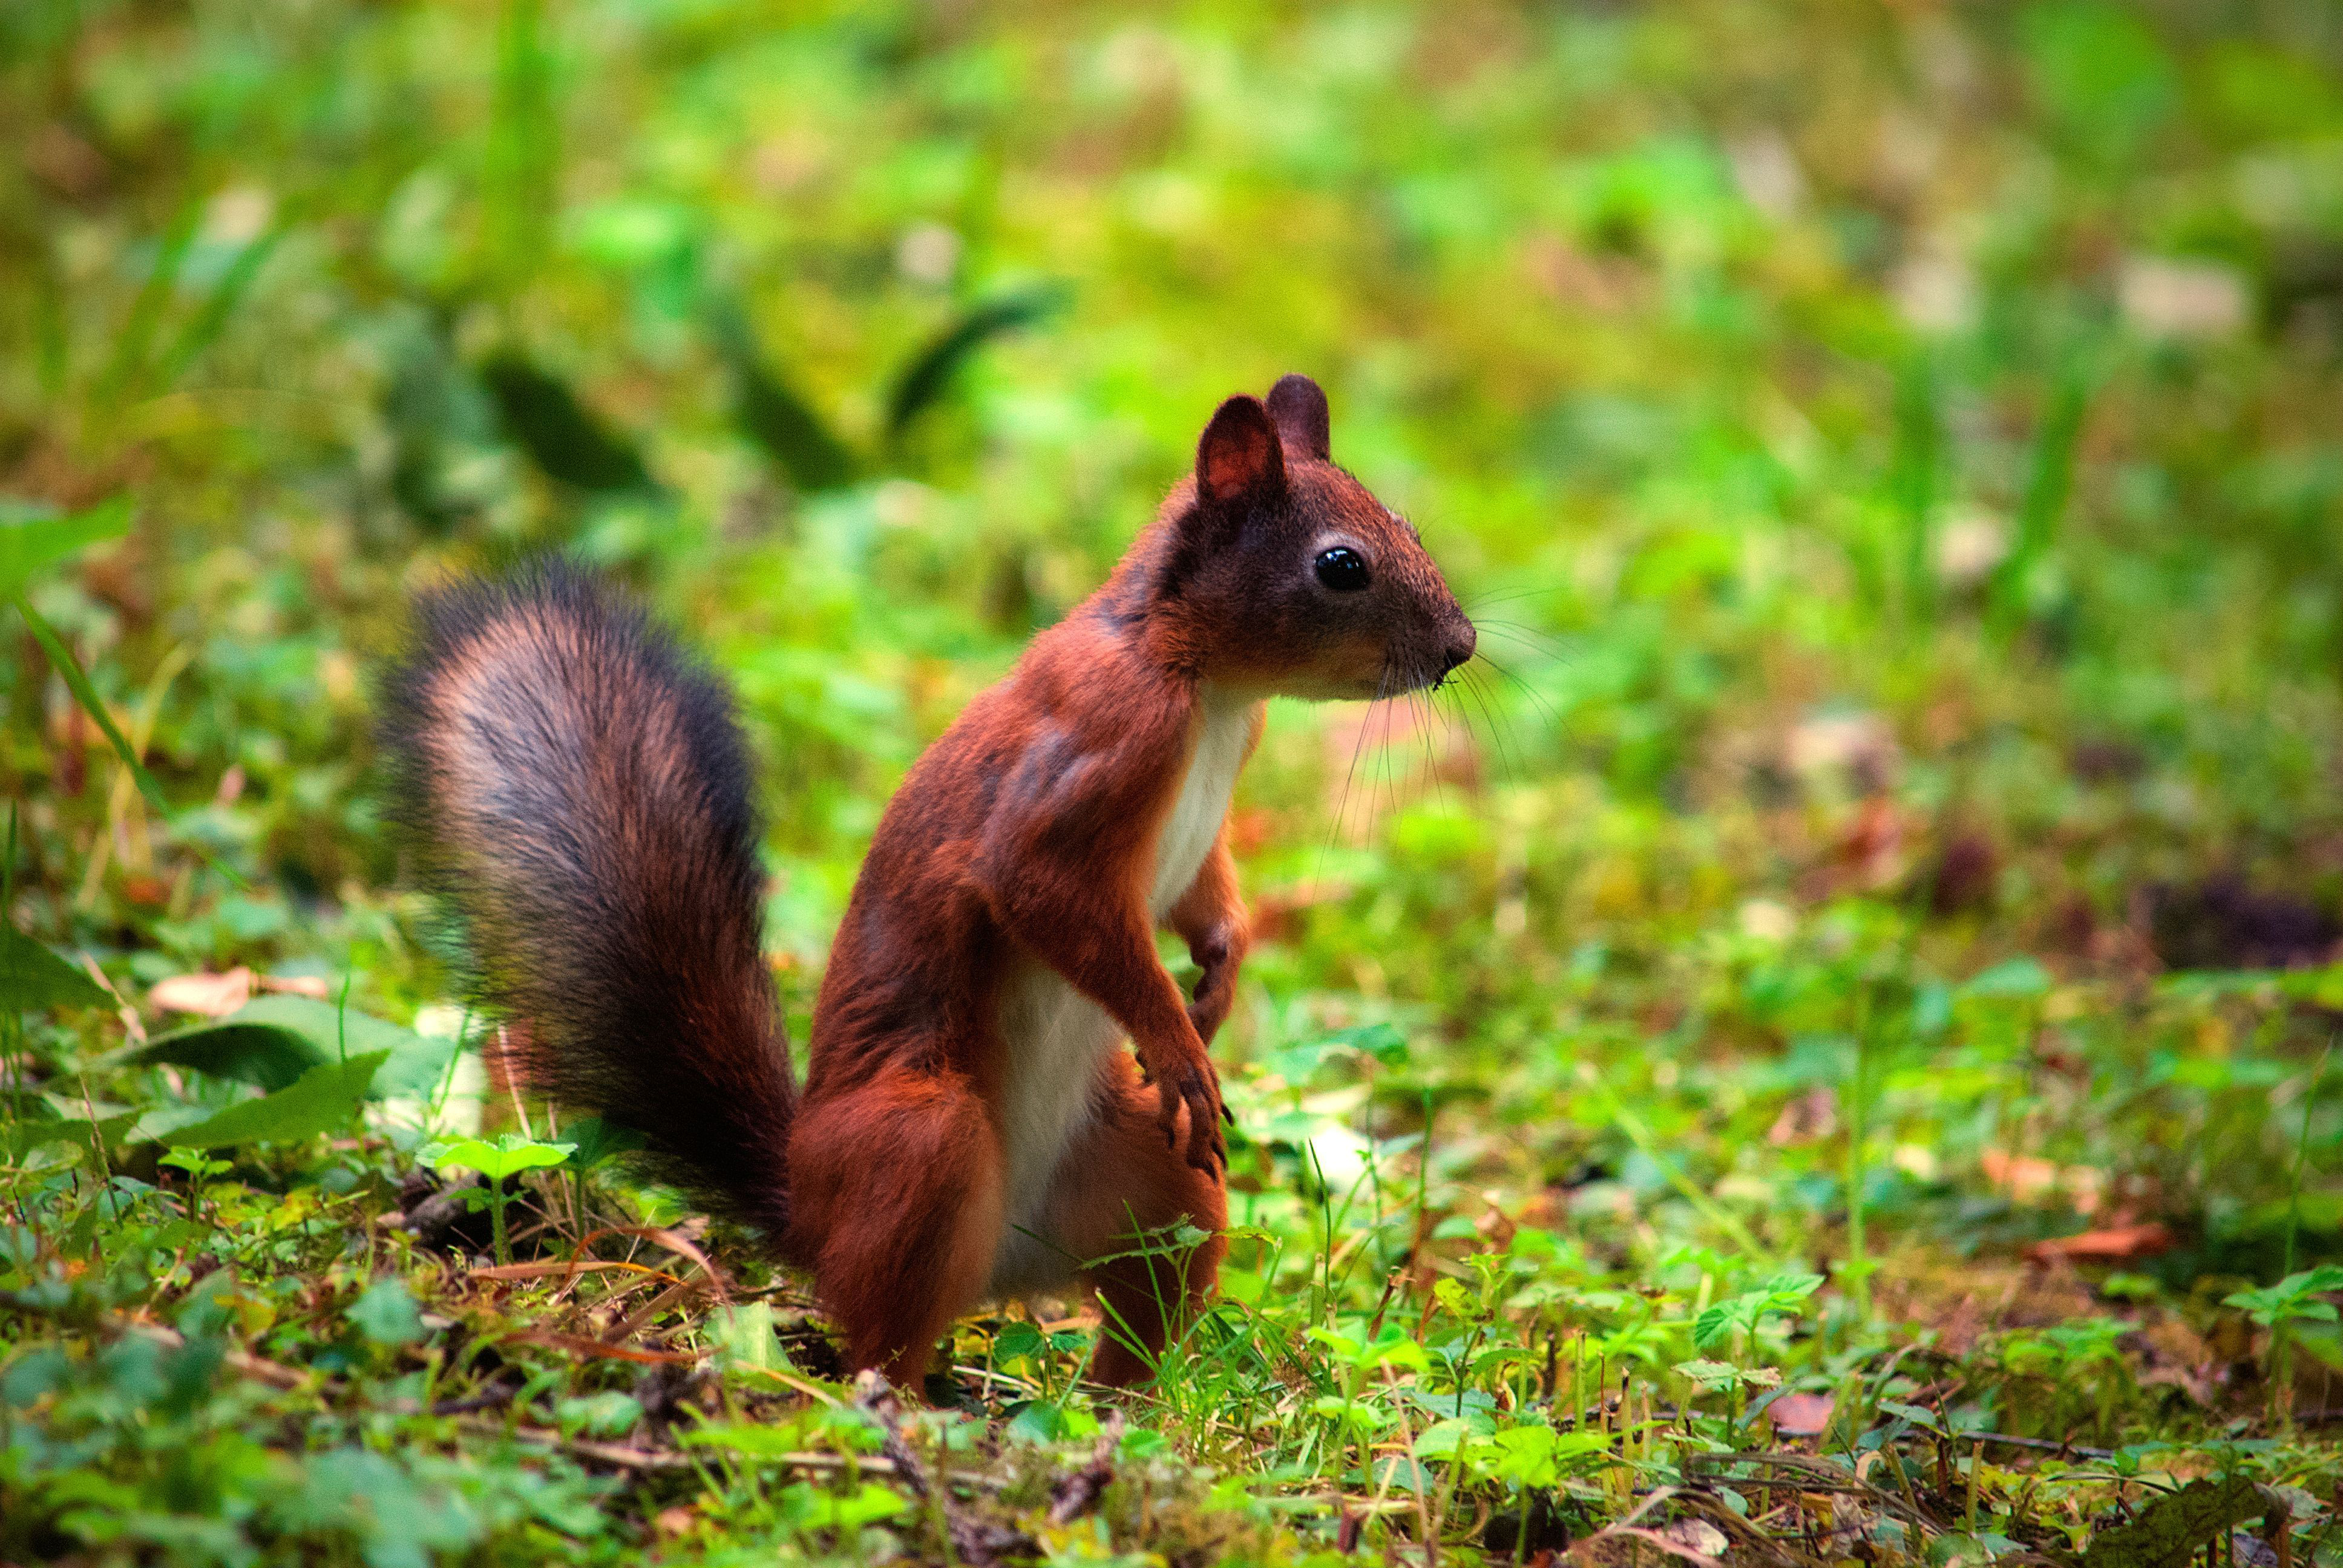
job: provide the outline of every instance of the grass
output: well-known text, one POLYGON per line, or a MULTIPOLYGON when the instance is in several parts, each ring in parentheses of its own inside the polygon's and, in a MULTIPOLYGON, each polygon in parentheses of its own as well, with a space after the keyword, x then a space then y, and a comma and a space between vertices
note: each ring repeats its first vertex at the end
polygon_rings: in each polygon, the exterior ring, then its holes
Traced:
POLYGON ((1317 1561, 2177 1562, 2197 1550, 2257 1568, 2335 1559, 2342 1111, 2324 1084, 2342 974, 2343 558, 2335 543, 2343 43, 2321 7, 1571 7, 1535 11, 789 8, 746 1, 77 3, 0 14, 0 384, 7 849, 0 895, 0 1562, 106 1563, 1317 1561), (1330 387, 1336 454, 1416 520, 1483 630, 1453 701, 1275 712, 1234 818, 1260 938, 1223 1041, 1236 1234, 1221 1300, 1134 1396, 1081 1382, 1100 1323, 1080 1301, 1015 1303, 960 1322, 926 1402, 847 1381, 804 1285, 628 1173, 623 1132, 507 1091, 490 1022, 463 1013, 377 812, 369 682, 420 582, 547 547, 595 559, 682 624, 739 687, 770 816, 769 946, 797 1040, 875 813, 923 743, 1112 563, 1223 396, 1301 367, 1330 387))

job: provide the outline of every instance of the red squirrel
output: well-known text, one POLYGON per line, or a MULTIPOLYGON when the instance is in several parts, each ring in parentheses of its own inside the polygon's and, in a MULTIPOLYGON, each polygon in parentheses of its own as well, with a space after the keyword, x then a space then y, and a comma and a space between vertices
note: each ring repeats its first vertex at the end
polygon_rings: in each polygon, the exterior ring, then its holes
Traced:
POLYGON ((640 1131, 652 1171, 760 1231, 778 1260, 808 1270, 852 1362, 916 1389, 951 1321, 986 1300, 1087 1286, 1106 1317, 1090 1374, 1112 1386, 1139 1382, 1213 1289, 1225 1242, 1223 1105, 1207 1047, 1228 1014, 1249 936, 1224 824, 1235 776, 1260 738, 1265 698, 1377 699, 1436 685, 1473 654, 1476 635, 1412 527, 1330 459, 1328 404, 1314 381, 1288 375, 1266 398, 1231 397, 1203 429, 1194 463, 1105 584, 1051 628, 920 758, 881 819, 829 959, 812 1023, 807 1082, 796 1090, 760 940, 761 879, 749 772, 727 689, 638 609, 585 574, 558 563, 426 596, 415 649, 387 683, 387 728, 401 810, 468 951, 476 1004, 517 1026, 518 1068, 529 1086, 640 1131), (1159 927, 1183 939, 1200 972, 1191 1000, 1157 957, 1159 927), (1204 1233, 1182 1256, 1141 1245, 1184 1221, 1204 1233))

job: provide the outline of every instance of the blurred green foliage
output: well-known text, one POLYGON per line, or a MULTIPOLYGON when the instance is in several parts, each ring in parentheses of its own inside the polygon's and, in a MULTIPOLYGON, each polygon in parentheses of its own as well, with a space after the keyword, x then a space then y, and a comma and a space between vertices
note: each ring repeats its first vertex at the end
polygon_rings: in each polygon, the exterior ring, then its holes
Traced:
MULTIPOLYGON (((1047 1481, 1089 1462, 1101 1417, 1071 1378, 1087 1335, 1013 1320, 962 1327, 980 1422, 912 1421, 939 1466, 970 1466, 1051 1553, 1290 1555, 1406 1539, 1518 1556, 1624 1517, 1651 1485, 1750 1502, 1697 1460, 1756 1444, 1772 1399, 1835 1400, 1817 1448, 1884 1452, 1914 1510, 1862 1524, 1874 1554, 2065 1549, 2132 1483, 1968 1448, 1963 1432, 2101 1443, 2115 1474, 2244 1464, 2325 1530, 2333 1453, 2289 1420, 2343 1356, 2312 1281, 2343 1245, 2342 1113, 2321 1086, 2343 935, 2343 20, 2311 0, 1175 7, 785 5, 755 0, 38 0, 1 8, 0 462, 5 776, 12 801, 0 1093, 0 1556, 95 1561, 520 1561, 877 1549, 976 1551, 930 1503, 860 1478, 877 1419, 695 1296, 628 1329, 729 1367, 686 1463, 652 1385, 516 1333, 602 1334, 642 1304, 527 1276, 488 1283, 379 1225, 450 1096, 464 1020, 403 1029, 448 989, 377 810, 368 685, 420 584, 547 548, 601 562, 679 621, 738 686, 771 817, 771 944, 798 1029, 876 814, 923 743, 1105 572, 1178 473, 1216 401, 1302 368, 1331 392, 1336 456, 1415 520, 1482 626, 1484 653, 1453 702, 1278 712, 1238 799, 1238 843, 1262 935, 1222 1052, 1240 1135, 1231 1305, 1111 1451, 1140 1485, 1097 1533, 1048 1516, 1047 1481), (156 982, 243 965, 295 989, 199 1037, 170 1035, 156 982), (227 1128, 234 1161, 164 1161, 172 1128, 227 1128), (2060 1254, 2055 1243, 2154 1225, 2164 1245, 2060 1254), (2290 1290, 2278 1342, 2234 1302, 2290 1290), (650 1470, 578 1448, 633 1434, 650 1470)), ((678 1221, 672 1200, 585 1164, 515 1179, 517 1254, 678 1221)))

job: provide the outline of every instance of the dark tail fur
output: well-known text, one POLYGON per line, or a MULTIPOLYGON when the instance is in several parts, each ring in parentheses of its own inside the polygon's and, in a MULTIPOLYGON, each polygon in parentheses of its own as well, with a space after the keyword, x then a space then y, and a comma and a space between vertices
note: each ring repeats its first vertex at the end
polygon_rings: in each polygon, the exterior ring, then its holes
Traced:
POLYGON ((770 978, 761 952, 760 884, 749 770, 727 689, 633 605, 581 570, 554 563, 438 590, 419 602, 417 644, 387 682, 386 739, 396 764, 399 811, 463 940, 477 1004, 511 1024, 516 1062, 531 1087, 641 1132, 654 1171, 716 1209, 761 1228, 777 1250, 787 1229, 786 1148, 795 1094, 770 978))

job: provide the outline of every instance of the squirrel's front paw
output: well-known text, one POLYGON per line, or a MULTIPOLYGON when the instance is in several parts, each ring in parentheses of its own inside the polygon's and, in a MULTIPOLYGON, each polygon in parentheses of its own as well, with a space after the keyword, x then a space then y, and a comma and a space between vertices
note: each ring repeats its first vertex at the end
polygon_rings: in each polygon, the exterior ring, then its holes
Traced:
POLYGON ((1189 1117, 1184 1161, 1191 1166, 1218 1177, 1226 1170, 1226 1146, 1221 1125, 1225 1111, 1221 1100, 1217 1075, 1209 1060, 1202 1057, 1153 1074, 1159 1100, 1158 1125, 1166 1137, 1167 1147, 1180 1147, 1179 1117, 1183 1106, 1189 1117))

